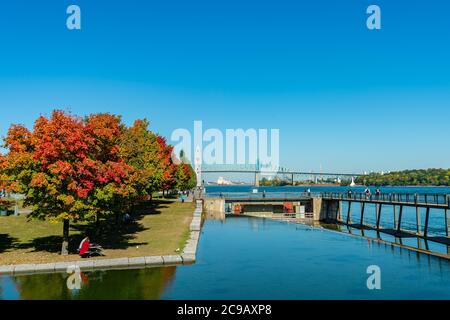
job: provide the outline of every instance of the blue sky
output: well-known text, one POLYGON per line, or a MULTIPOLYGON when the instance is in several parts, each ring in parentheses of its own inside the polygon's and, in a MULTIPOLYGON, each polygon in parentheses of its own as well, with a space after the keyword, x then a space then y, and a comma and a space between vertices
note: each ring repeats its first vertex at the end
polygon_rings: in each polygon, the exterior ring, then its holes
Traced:
POLYGON ((193 120, 203 120, 205 128, 279 128, 281 136, 281 161, 283 166, 304 171, 317 170, 351 172, 436 167, 450 167, 450 22, 450 2, 441 0, 421 1, 348 0, 334 1, 267 0, 120 1, 92 0, 17 0, 0 3, 0 135, 4 135, 11 123, 22 123, 30 127, 38 114, 48 114, 53 108, 64 108, 81 115, 93 112, 111 112, 121 114, 127 123, 140 116, 149 118, 155 131, 167 136, 176 128, 193 129, 193 120), (82 31, 68 31, 65 25, 66 9, 71 4, 80 5, 82 12, 82 31), (366 27, 366 7, 377 3, 382 9, 382 31, 369 31, 366 27))

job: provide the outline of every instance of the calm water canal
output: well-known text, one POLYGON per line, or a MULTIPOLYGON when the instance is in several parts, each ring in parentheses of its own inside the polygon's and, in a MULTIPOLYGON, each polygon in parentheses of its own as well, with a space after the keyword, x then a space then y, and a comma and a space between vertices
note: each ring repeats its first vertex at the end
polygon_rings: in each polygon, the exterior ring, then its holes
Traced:
POLYGON ((191 266, 172 267, 137 270, 94 272, 83 274, 83 284, 81 290, 69 290, 66 285, 68 274, 51 274, 0 278, 0 299, 7 299, 450 299, 450 262, 403 249, 375 243, 348 235, 301 225, 254 218, 232 217, 225 220, 206 220, 200 242, 197 263, 191 266), (382 291, 367 290, 367 266, 378 265, 382 272, 382 291))

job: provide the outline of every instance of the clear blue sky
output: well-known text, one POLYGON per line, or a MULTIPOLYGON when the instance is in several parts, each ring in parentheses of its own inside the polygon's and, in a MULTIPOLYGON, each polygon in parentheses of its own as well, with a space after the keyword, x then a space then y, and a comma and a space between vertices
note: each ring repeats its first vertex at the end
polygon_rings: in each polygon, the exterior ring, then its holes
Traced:
POLYGON ((16 0, 1 2, 0 8, 0 135, 4 135, 11 123, 22 123, 30 127, 40 113, 48 114, 54 108, 68 109, 77 114, 108 111, 121 114, 127 123, 138 117, 149 117, 155 130, 168 137, 175 128, 192 128, 194 120, 202 120, 206 128, 279 128, 281 132, 281 161, 283 166, 301 170, 316 170, 354 172, 411 168, 450 167, 450 2, 441 0, 372 0, 310 0, 173 0, 169 1, 113 0, 16 0), (366 7, 376 3, 382 8, 382 31, 369 31, 366 27, 366 7), (66 7, 77 3, 82 9, 82 31, 66 30, 66 7))

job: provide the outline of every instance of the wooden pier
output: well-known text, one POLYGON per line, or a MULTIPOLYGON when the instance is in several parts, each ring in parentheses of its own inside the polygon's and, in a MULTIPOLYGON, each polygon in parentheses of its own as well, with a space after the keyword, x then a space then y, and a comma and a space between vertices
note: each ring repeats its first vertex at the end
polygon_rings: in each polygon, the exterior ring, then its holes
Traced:
POLYGON ((413 236, 450 245, 450 218, 449 214, 450 206, 450 195, 444 194, 420 194, 394 193, 370 195, 363 193, 324 193, 289 192, 285 193, 226 193, 208 194, 209 200, 216 198, 216 202, 212 201, 210 206, 224 212, 226 203, 248 208, 266 206, 262 211, 267 212, 282 204, 293 203, 294 207, 299 206, 305 207, 307 216, 311 216, 316 221, 337 223, 361 229, 370 229, 390 234, 400 238, 413 236), (445 236, 430 235, 429 221, 432 209, 438 210, 443 216, 445 236), (414 231, 404 229, 404 207, 415 208, 415 218, 414 231), (388 228, 382 225, 383 208, 391 207, 392 220, 395 228, 388 228), (365 223, 365 218, 369 205, 375 205, 376 222, 372 225, 365 223), (347 203, 347 214, 345 220, 342 213, 343 203, 347 203), (353 217, 353 211, 356 204, 360 207, 358 215, 353 217), (421 215, 424 211, 425 216, 423 228, 421 215))
POLYGON ((450 209, 450 195, 444 194, 390 194, 368 195, 364 193, 320 193, 323 203, 323 210, 326 211, 324 220, 336 222, 357 228, 366 229, 370 229, 390 234, 400 238, 413 236, 450 245, 450 219, 448 212, 450 209), (431 209, 435 209, 439 210, 443 216, 444 224, 445 236, 429 236, 429 229, 430 213, 431 209), (415 224, 415 232, 408 230, 402 229, 404 207, 411 207, 415 208, 416 219, 415 224), (392 206, 392 216, 394 223, 394 228, 384 228, 381 224, 382 208, 386 206, 392 206), (375 225, 369 225, 364 222, 364 218, 367 210, 367 204, 375 204, 375 209, 376 221, 375 225), (352 214, 353 205, 360 203, 360 209, 359 222, 355 223, 352 214), (346 219, 342 219, 342 202, 348 203, 346 219), (425 210, 425 216, 423 230, 421 223, 421 210, 425 210))

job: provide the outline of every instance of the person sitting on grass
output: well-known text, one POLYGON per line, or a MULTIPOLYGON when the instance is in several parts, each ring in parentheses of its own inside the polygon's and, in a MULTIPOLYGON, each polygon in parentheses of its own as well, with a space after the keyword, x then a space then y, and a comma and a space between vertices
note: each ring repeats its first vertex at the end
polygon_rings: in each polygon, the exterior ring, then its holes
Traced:
POLYGON ((79 254, 82 258, 86 258, 96 256, 104 256, 102 247, 98 245, 91 245, 89 237, 85 237, 81 242, 79 248, 79 254))
POLYGON ((79 248, 79 254, 81 257, 85 257, 88 256, 89 251, 91 246, 89 239, 89 237, 85 237, 81 242, 79 248))

